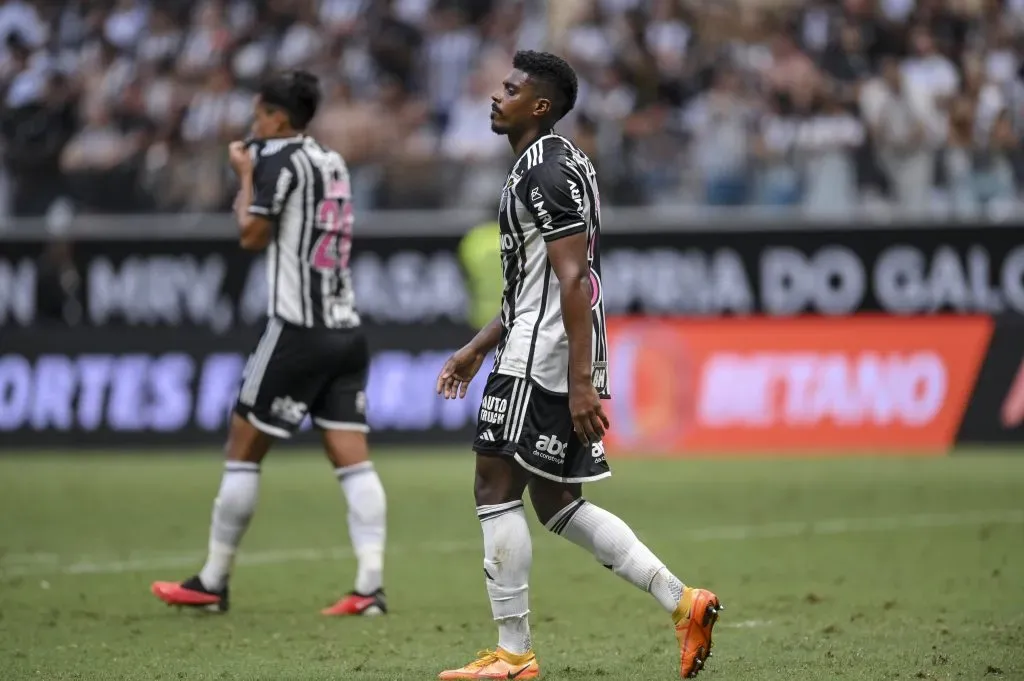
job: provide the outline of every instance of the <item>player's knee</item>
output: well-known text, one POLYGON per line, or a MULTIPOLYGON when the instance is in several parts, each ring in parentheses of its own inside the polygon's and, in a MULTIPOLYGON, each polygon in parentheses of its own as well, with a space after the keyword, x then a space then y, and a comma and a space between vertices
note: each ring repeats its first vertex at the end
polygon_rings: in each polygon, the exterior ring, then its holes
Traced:
POLYGON ((502 481, 482 475, 478 472, 475 478, 474 487, 474 491, 475 501, 477 506, 502 504, 514 500, 509 498, 507 491, 507 485, 503 484, 502 481))
POLYGON ((531 501, 538 519, 543 525, 548 526, 556 516, 569 510, 581 497, 581 486, 557 483, 535 478, 529 485, 531 501))
POLYGON ((366 435, 363 431, 351 430, 324 430, 321 437, 327 457, 336 468, 341 468, 360 464, 369 460, 369 449, 366 435))
POLYGON ((496 457, 478 455, 476 469, 474 485, 474 492, 477 506, 502 504, 521 499, 525 486, 525 481, 517 479, 511 466, 506 460, 496 457))
POLYGON ((539 500, 533 498, 532 491, 531 493, 531 500, 536 515, 538 519, 543 525, 547 526, 560 509, 554 507, 549 503, 539 500))
POLYGON ((225 458, 230 461, 242 461, 256 463, 260 463, 266 455, 272 443, 272 438, 256 428, 238 413, 233 414, 228 438, 225 444, 225 458))

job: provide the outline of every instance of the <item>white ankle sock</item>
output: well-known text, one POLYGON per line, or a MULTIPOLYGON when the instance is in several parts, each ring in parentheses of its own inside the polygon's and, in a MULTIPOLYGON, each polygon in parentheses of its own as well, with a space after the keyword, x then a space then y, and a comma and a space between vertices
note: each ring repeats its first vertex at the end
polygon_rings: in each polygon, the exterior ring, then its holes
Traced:
POLYGON ((381 482, 370 460, 355 465, 334 469, 348 505, 348 526, 350 538, 358 564, 354 590, 360 594, 369 595, 383 587, 383 564, 386 535, 386 496, 381 482))
POLYGON ((681 597, 684 586, 636 536, 634 532, 617 516, 580 498, 565 507, 546 524, 548 529, 591 552, 599 562, 627 581, 644 591, 650 592, 667 612, 672 613, 676 608, 681 597))
POLYGON ((227 461, 225 467, 221 484, 213 509, 207 561, 199 573, 200 582, 208 589, 217 591, 224 587, 230 575, 237 549, 253 515, 257 501, 260 475, 260 465, 256 463, 233 461, 227 461))
POLYGON ((528 619, 529 610, 528 587, 529 575, 532 562, 532 544, 522 500, 503 504, 478 506, 477 513, 481 523, 484 539, 484 569, 488 594, 491 602, 493 618, 499 623, 499 647, 513 654, 524 654, 532 648, 528 619))

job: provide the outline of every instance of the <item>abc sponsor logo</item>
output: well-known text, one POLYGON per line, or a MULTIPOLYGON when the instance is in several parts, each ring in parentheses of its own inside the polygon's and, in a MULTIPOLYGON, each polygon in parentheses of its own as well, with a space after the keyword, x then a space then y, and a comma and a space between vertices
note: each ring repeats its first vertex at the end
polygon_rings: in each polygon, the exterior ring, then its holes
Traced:
POLYGON ((534 455, 540 458, 551 461, 560 462, 565 459, 567 443, 562 441, 555 435, 543 435, 538 438, 534 450, 534 455))

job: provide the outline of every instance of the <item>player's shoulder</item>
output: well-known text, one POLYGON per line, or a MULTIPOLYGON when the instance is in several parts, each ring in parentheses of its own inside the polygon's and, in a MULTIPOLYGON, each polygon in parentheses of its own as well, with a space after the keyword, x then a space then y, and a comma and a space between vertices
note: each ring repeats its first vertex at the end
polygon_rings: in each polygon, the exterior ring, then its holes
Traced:
POLYGON ((289 138, 285 139, 271 139, 260 142, 257 146, 257 155, 260 160, 271 161, 286 161, 298 150, 302 147, 302 141, 294 138, 289 138))
POLYGON ((586 175, 585 169, 591 167, 591 162, 584 152, 569 139, 561 136, 552 134, 538 140, 524 155, 523 173, 541 178, 546 177, 556 177, 571 171, 581 171, 586 175))
POLYGON ((273 139, 261 141, 250 147, 254 163, 260 173, 279 173, 294 166, 292 159, 297 150, 301 149, 301 141, 291 139, 273 139))
POLYGON ((340 152, 325 145, 318 140, 311 136, 307 136, 301 148, 304 154, 308 156, 316 165, 321 165, 326 164, 332 166, 340 166, 344 168, 346 164, 340 152))
POLYGON ((518 164, 518 174, 535 182, 543 182, 545 178, 555 178, 565 173, 574 163, 574 147, 570 141, 557 135, 548 135, 538 140, 524 152, 518 164))
POLYGON ((542 137, 529 146, 521 156, 518 164, 520 172, 527 173, 535 169, 565 162, 570 153, 568 140, 557 135, 550 134, 542 137))

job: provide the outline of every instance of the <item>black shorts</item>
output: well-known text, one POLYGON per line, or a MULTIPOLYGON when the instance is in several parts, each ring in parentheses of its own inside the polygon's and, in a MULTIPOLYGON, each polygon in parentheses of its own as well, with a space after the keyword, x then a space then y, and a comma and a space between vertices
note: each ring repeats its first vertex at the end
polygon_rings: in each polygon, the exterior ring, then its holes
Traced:
POLYGON ((369 365, 369 348, 361 329, 307 329, 271 319, 245 366, 235 411, 263 432, 276 437, 288 438, 297 430, 307 415, 311 416, 314 426, 323 430, 347 430, 368 432, 365 392, 369 365))
POLYGON ((592 482, 612 475, 601 443, 589 445, 581 441, 575 432, 566 396, 547 392, 528 380, 492 373, 487 380, 478 417, 474 450, 480 454, 512 457, 524 468, 536 476, 559 482, 574 483, 592 482))

